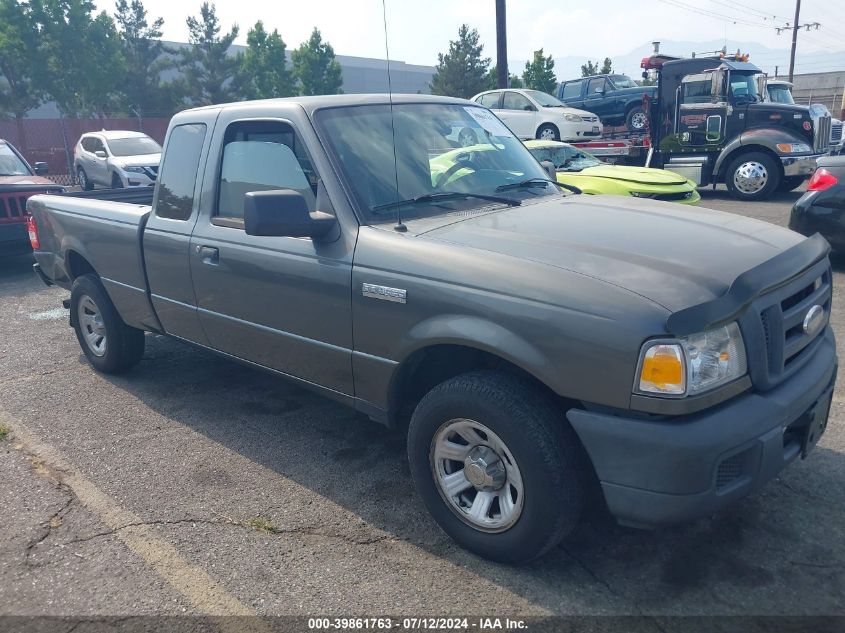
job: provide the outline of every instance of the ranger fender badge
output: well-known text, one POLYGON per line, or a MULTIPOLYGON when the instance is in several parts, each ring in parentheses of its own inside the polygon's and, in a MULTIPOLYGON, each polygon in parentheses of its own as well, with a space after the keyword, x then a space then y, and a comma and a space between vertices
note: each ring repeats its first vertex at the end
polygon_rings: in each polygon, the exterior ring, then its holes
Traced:
POLYGON ((394 288, 367 283, 363 283, 362 290, 363 296, 366 297, 405 304, 407 292, 405 289, 394 288))

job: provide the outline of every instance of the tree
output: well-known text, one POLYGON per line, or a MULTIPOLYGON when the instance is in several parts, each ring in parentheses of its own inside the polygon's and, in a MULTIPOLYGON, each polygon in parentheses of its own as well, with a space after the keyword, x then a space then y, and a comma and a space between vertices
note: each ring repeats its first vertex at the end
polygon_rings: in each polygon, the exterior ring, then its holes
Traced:
POLYGON ((276 29, 268 34, 264 27, 263 22, 259 20, 247 34, 247 48, 245 52, 238 55, 238 89, 246 99, 260 99, 291 96, 295 94, 294 81, 286 67, 285 43, 276 29))
POLYGON ((0 0, 0 116, 13 116, 16 122, 18 137, 17 142, 23 147, 27 146, 23 121, 25 113, 41 104, 43 94, 36 84, 36 78, 40 72, 40 59, 37 32, 33 27, 30 13, 27 7, 16 0, 0 0))
POLYGON ((551 94, 555 91, 558 82, 554 72, 554 61, 551 55, 547 57, 543 57, 543 50, 542 48, 534 53, 532 62, 526 62, 525 69, 522 75, 523 82, 527 88, 537 90, 551 94))
MULTIPOLYGON (((498 78, 496 65, 490 67, 486 75, 486 90, 498 89, 498 78)), ((508 87, 513 88, 523 88, 524 86, 522 80, 519 76, 509 73, 508 83, 508 87)))
POLYGON ((193 16, 188 17, 186 22, 189 30, 189 45, 179 51, 179 65, 184 75, 183 84, 186 98, 194 105, 204 105, 221 103, 235 100, 236 96, 233 87, 233 80, 238 67, 238 59, 228 54, 229 49, 239 33, 239 27, 234 24, 226 35, 221 35, 221 28, 215 5, 204 2, 201 7, 199 19, 193 16))
POLYGON ((61 112, 66 116, 95 115, 101 116, 117 107, 118 88, 125 82, 125 67, 118 34, 113 19, 104 11, 92 18, 95 5, 91 0, 31 0, 30 5, 32 12, 32 25, 37 31, 40 39, 39 56, 43 62, 39 85, 57 104, 61 112))
POLYGON ((128 109, 140 117, 145 113, 170 114, 179 100, 172 89, 163 87, 161 80, 161 72, 172 65, 172 61, 163 55, 173 53, 158 40, 162 34, 163 18, 159 17, 150 24, 147 19, 147 12, 140 0, 117 0, 115 18, 120 37, 121 47, 129 80, 124 83, 122 90, 128 109))
POLYGON ((488 85, 487 73, 491 63, 490 58, 482 58, 483 45, 479 43, 479 35, 477 29, 470 29, 466 23, 459 28, 458 39, 450 42, 448 53, 439 53, 437 67, 431 83, 432 94, 468 98, 487 89, 488 85))
POLYGON ((600 68, 598 62, 594 63, 590 61, 581 66, 582 77, 586 77, 601 74, 612 74, 612 62, 610 58, 606 56, 600 68))
POLYGON ((342 71, 339 63, 336 59, 333 47, 327 42, 323 43, 320 31, 315 26, 309 39, 301 44, 292 54, 293 73, 301 94, 308 95, 338 94, 342 93, 342 71))

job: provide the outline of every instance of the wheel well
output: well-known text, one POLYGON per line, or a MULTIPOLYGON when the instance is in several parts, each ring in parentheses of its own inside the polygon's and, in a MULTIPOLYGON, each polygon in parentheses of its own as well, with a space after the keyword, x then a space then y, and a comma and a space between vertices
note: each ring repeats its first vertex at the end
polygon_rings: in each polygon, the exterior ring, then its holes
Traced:
POLYGON ((81 255, 75 251, 71 250, 66 253, 66 270, 71 281, 84 274, 97 274, 92 265, 81 255))
POLYGON ((759 145, 743 145, 734 150, 723 159, 719 171, 717 175, 720 181, 724 182, 726 173, 729 165, 733 161, 739 156, 747 153, 758 152, 766 154, 772 158, 778 169, 780 177, 783 178, 783 166, 779 158, 775 152, 765 146, 759 145))
POLYGON ((414 410, 423 396, 438 384, 461 374, 481 370, 495 370, 521 376, 531 381, 555 399, 562 400, 544 384, 532 375, 516 365, 500 357, 485 351, 461 345, 435 345, 418 350, 402 362, 391 383, 388 406, 391 426, 406 427, 414 410))

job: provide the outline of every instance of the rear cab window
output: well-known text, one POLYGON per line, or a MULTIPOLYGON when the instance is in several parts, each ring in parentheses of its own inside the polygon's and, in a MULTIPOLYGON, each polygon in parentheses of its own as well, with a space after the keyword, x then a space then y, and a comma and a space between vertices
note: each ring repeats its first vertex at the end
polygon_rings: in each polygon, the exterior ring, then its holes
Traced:
POLYGON ((280 121, 251 121, 234 121, 226 129, 217 185, 217 199, 212 221, 215 225, 230 228, 243 228, 244 206, 247 192, 292 189, 303 195, 309 211, 316 211, 319 178, 302 141, 290 124, 280 121))
POLYGON ((198 177, 200 159, 207 129, 205 123, 190 123, 174 127, 167 142, 160 171, 154 204, 155 216, 162 218, 184 221, 189 219, 193 210, 196 184, 198 177))

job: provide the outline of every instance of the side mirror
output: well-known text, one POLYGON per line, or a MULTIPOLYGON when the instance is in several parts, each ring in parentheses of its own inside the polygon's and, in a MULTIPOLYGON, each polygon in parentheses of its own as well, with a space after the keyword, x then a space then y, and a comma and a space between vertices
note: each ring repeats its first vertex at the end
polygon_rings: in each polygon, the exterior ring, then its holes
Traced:
POLYGON ((47 175, 49 172, 49 168, 47 162, 34 162, 34 170, 36 175, 43 176, 47 175))
POLYGON ((305 198, 301 193, 290 189, 248 192, 245 196, 244 207, 244 228, 247 235, 264 236, 277 236, 318 238, 325 237, 337 224, 336 218, 329 214, 317 211, 309 212, 305 198))
POLYGON ((554 162, 546 160, 540 163, 546 172, 549 177, 553 182, 557 182, 557 172, 554 162))
POLYGON ((97 158, 99 158, 103 159, 107 157, 107 155, 105 151, 101 150, 98 150, 94 152, 94 153, 97 158))

